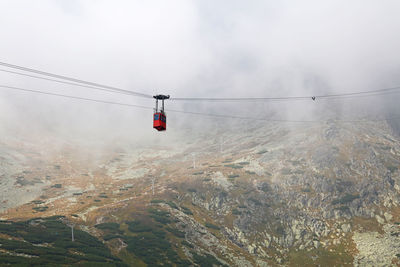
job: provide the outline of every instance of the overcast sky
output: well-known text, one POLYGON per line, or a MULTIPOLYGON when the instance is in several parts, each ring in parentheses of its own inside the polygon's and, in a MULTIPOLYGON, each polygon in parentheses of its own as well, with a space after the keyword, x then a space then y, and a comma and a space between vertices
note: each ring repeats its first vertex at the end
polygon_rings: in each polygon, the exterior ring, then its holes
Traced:
MULTIPOLYGON (((177 97, 192 96, 199 97, 280 96, 361 91, 400 85, 400 0, 361 0, 247 1, 225 0, 221 1, 201 0, 197 1, 183 0, 136 1, 132 0, 0 0, 0 61, 34 68, 150 94, 163 93, 177 97)), ((0 89, 0 121, 3 127, 18 127, 24 129, 40 125, 42 129, 91 135, 95 132, 132 132, 155 135, 151 127, 151 111, 84 103, 0 89)), ((153 106, 155 102, 126 96, 101 93, 86 89, 67 86, 0 73, 0 84, 131 103, 153 106)), ((260 105, 254 105, 250 111, 248 105, 185 104, 168 102, 167 108, 241 114, 263 114, 260 105)), ((292 104, 272 104, 274 110, 290 118, 299 113, 292 104)), ((316 109, 298 106, 308 117, 316 109)), ((170 120, 172 130, 183 126, 170 120)))

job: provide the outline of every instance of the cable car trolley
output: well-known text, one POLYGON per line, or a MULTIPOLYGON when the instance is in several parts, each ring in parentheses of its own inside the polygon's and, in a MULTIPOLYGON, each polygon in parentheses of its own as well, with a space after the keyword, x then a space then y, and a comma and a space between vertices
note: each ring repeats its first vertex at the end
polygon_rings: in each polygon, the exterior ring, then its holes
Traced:
POLYGON ((171 97, 168 95, 156 95, 152 97, 156 99, 156 107, 154 112, 153 121, 153 128, 154 128, 159 131, 165 131, 166 129, 166 115, 164 109, 164 101, 165 99, 169 99, 171 97), (160 100, 162 101, 162 105, 159 111, 158 106, 158 101, 160 100))

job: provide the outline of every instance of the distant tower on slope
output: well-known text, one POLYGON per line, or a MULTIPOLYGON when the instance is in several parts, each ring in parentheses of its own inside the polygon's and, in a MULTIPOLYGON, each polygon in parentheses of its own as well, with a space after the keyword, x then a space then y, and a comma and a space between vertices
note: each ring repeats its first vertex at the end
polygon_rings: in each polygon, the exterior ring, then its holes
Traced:
POLYGON ((155 183, 155 178, 153 177, 151 178, 152 184, 152 195, 154 196, 155 195, 155 191, 154 187, 155 183))
POLYGON ((71 229, 71 237, 73 243, 74 241, 74 225, 70 225, 71 229))
POLYGON ((65 218, 60 220, 69 227, 71 228, 71 239, 73 243, 75 241, 74 234, 74 229, 75 225, 74 223, 70 221, 65 218))
POLYGON ((197 168, 196 167, 196 154, 194 153, 192 153, 193 159, 193 169, 197 168))

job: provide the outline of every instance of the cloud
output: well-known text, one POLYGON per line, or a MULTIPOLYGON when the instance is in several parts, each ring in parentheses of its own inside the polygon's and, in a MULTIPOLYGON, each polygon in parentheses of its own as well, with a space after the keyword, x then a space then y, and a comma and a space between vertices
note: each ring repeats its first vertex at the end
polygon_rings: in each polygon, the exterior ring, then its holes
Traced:
MULTIPOLYGON (((400 85, 400 54, 397 50, 400 45, 400 18, 396 12, 400 6, 399 1, 343 1, 319 1, 315 0, 297 1, 191 1, 185 0, 159 1, 77 1, 51 1, 5 0, 0 3, 0 48, 2 61, 27 66, 149 94, 164 93, 176 96, 218 97, 306 95, 360 91, 400 85)), ((26 124, 42 133, 46 131, 86 139, 92 136, 109 142, 122 135, 126 138, 160 137, 151 130, 151 112, 99 104, 81 103, 57 98, 23 94, 0 89, 2 126, 26 124)), ((168 103, 167 108, 202 112, 297 119, 323 119, 331 115, 330 111, 343 117, 365 116, 371 103, 388 103, 387 99, 367 99, 311 103, 224 104, 168 103)), ((115 95, 28 79, 0 73, 1 84, 11 85, 75 95, 152 106, 154 102, 121 95, 115 95)), ((170 114, 169 124, 173 133, 186 125, 180 118, 199 121, 203 119, 170 114)), ((391 103, 390 109, 395 109, 396 104, 391 103)))

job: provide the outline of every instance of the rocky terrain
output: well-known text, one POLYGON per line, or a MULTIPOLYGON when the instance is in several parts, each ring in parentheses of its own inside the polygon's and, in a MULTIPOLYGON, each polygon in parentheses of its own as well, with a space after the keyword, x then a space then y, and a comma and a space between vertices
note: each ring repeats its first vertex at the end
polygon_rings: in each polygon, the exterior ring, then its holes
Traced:
MULTIPOLYGON (((43 148, 16 141, 0 143, 0 174, 1 220, 18 222, 40 217, 63 216, 78 229, 95 237, 117 258, 126 265, 203 266, 223 265, 228 266, 395 266, 400 264, 400 140, 385 122, 362 121, 355 123, 328 122, 318 124, 249 124, 240 132, 221 131, 216 129, 205 132, 189 132, 187 138, 161 146, 130 146, 113 148, 106 151, 84 151, 70 144, 55 152, 44 152, 43 148)), ((1 248, 2 240, 19 239, 11 234, 5 237, 0 235, 0 256, 16 252, 1 248)), ((26 251, 12 257, 29 257, 30 253, 26 251)))

